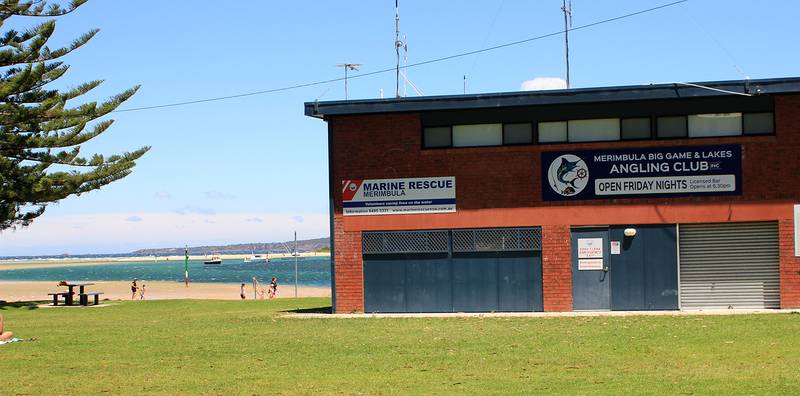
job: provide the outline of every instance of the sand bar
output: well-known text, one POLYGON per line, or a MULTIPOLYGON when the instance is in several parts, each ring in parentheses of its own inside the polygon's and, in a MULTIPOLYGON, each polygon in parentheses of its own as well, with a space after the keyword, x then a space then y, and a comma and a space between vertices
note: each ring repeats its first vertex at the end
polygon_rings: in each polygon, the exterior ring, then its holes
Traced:
MULTIPOLYGON (((183 283, 160 281, 147 281, 146 286, 145 300, 166 299, 239 299, 240 285, 228 283, 191 283, 187 289, 183 283)), ((48 292, 66 291, 66 287, 57 287, 55 281, 28 281, 14 282, 0 281, 0 299, 11 302, 16 301, 49 300, 48 292)), ((130 281, 96 281, 94 285, 87 287, 87 291, 98 291, 104 293, 101 298, 107 298, 111 300, 131 300, 130 281)), ((330 287, 325 287, 298 286, 298 297, 330 297, 330 287)), ((279 284, 277 298, 289 298, 294 297, 294 285, 279 284)), ((246 299, 253 299, 253 285, 249 282, 246 286, 246 299)))
MULTIPOLYGON (((7 270, 42 268, 77 267, 83 266, 125 264, 132 262, 153 263, 157 263, 167 261, 184 261, 184 256, 163 256, 156 257, 151 256, 147 257, 118 257, 96 258, 64 258, 40 259, 0 260, 0 271, 7 270)), ((249 254, 236 254, 232 255, 219 255, 223 260, 240 261, 249 256, 249 254)), ((330 253, 299 253, 299 257, 330 257, 330 253)), ((285 253, 281 254, 269 254, 270 259, 278 259, 291 258, 291 255, 285 253)), ((190 255, 189 260, 206 260, 211 256, 194 256, 190 255)))

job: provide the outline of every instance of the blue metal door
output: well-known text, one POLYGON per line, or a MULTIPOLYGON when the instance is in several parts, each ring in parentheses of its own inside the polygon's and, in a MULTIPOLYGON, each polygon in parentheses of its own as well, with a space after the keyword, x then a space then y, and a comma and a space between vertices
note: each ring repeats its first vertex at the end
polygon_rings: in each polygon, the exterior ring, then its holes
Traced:
POLYGON ((587 228, 585 229, 573 229, 571 234, 573 310, 611 310, 611 304, 608 267, 609 260, 608 243, 608 228, 587 228), (579 244, 595 243, 599 239, 602 250, 599 258, 592 254, 579 255, 579 244), (602 260, 597 266, 598 260, 602 260))
POLYGON ((677 262, 676 229, 675 225, 633 225, 629 226, 615 226, 610 229, 610 241, 619 243, 620 247, 618 254, 610 254, 611 304, 612 310, 669 310, 678 308, 677 283, 677 262), (631 236, 624 236, 625 228, 633 230, 635 234, 631 236))
POLYGON ((417 231, 364 233, 363 255, 364 287, 364 306, 366 312, 452 312, 543 311, 540 228, 515 229, 481 229, 442 231, 417 231))

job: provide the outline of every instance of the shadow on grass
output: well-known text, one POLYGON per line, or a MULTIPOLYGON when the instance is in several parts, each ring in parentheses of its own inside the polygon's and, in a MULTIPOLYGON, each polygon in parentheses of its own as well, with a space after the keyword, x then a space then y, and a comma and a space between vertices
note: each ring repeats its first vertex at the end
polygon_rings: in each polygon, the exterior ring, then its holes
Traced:
POLYGON ((281 311, 288 313, 309 313, 332 314, 332 307, 329 306, 325 307, 302 308, 281 311))
POLYGON ((47 303, 47 301, 29 301, 9 302, 0 300, 0 310, 4 310, 8 308, 19 308, 17 309, 23 308, 31 310, 39 309, 38 305, 47 303))

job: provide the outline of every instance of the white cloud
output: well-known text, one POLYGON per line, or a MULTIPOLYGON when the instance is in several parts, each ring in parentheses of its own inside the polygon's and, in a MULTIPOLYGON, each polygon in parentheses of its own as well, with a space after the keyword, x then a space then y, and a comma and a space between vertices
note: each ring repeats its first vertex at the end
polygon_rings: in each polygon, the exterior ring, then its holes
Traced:
POLYGON ((237 198, 234 195, 222 192, 211 190, 213 191, 207 191, 203 193, 207 199, 233 199, 237 198))
POLYGON ((126 221, 131 222, 139 222, 143 220, 142 217, 135 215, 134 215, 126 218, 126 221))
POLYGON ((263 241, 291 240, 293 231, 297 230, 299 239, 325 237, 329 232, 328 213, 302 213, 303 223, 296 222, 296 214, 266 213, 219 213, 210 220, 207 215, 196 213, 148 212, 144 213, 104 213, 60 216, 56 215, 46 215, 38 219, 31 226, 12 231, 6 230, 0 234, 0 256, 29 255, 99 253, 123 253, 142 248, 171 247, 185 245, 228 244, 252 241, 254 236, 263 241), (132 217, 140 217, 148 221, 127 221, 132 217), (82 226, 79 233, 73 227, 77 225, 82 226), (256 217, 263 222, 247 221, 256 217))
POLYGON ((292 219, 297 222, 299 223, 303 223, 304 221, 304 217, 302 216, 293 216, 292 219))
POLYGON ((161 200, 168 200, 172 198, 170 193, 166 192, 156 192, 154 195, 154 199, 161 200))
POLYGON ((208 208, 202 208, 188 205, 181 208, 174 209, 173 212, 181 215, 194 214, 213 215, 216 213, 215 210, 208 208))
POLYGON ((537 77, 533 79, 525 81, 521 84, 521 90, 526 91, 543 90, 566 89, 566 81, 558 77, 537 77))

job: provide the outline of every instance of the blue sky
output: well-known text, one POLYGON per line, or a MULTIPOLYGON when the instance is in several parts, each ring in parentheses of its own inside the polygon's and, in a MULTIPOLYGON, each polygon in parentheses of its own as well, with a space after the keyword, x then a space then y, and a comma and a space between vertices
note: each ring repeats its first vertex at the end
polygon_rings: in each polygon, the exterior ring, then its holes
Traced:
MULTIPOLYGON (((84 145, 83 153, 115 153, 149 145, 153 147, 130 176, 100 190, 54 204, 32 227, 0 233, 0 256, 129 251, 136 248, 288 240, 297 229, 299 238, 328 236, 326 124, 303 115, 303 101, 344 99, 342 82, 282 92, 186 106, 112 114, 117 123, 105 134, 84 145)), ((53 45, 64 44, 95 26, 102 31, 84 47, 64 59, 72 69, 55 87, 67 87, 99 77, 107 82, 82 100, 98 100, 140 83, 141 91, 119 109, 126 109, 251 92, 340 77, 339 63, 362 63, 362 73, 394 66, 394 0, 296 2, 247 0, 231 3, 215 1, 92 0, 73 14, 60 18, 53 45)), ((681 5, 570 33, 572 87, 589 87, 683 81, 702 81, 799 76, 800 54, 797 50, 799 1, 691 0, 681 5)), ((407 36, 409 64, 562 30, 561 0, 435 1, 401 0, 401 32, 407 36)), ((461 94, 466 74, 468 93, 518 91, 526 81, 547 77, 564 78, 563 35, 476 55, 408 69, 408 78, 426 95, 461 94)), ((574 27, 664 4, 670 1, 573 0, 574 27)), ((394 94, 394 73, 350 79, 349 98, 377 98, 382 88, 388 97, 394 94)), ((28 26, 36 21, 17 17, 15 26, 28 26)), ((417 96, 410 85, 407 96, 417 96)))

